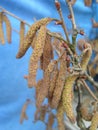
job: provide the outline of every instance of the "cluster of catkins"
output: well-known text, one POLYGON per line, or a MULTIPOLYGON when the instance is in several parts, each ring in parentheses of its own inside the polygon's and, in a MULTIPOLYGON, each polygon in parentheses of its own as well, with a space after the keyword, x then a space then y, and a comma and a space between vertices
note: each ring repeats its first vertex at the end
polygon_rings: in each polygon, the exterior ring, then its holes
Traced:
MULTIPOLYGON (((76 118, 73 109, 73 101, 74 95, 73 86, 76 80, 76 79, 80 76, 74 72, 76 71, 71 71, 70 67, 71 57, 67 49, 68 46, 61 40, 55 37, 50 35, 49 31, 46 27, 46 25, 50 22, 54 20, 55 19, 49 18, 43 18, 32 25, 24 38, 24 40, 21 40, 18 53, 17 52, 16 58, 20 58, 25 55, 26 52, 30 46, 33 48, 33 51, 30 58, 29 67, 29 73, 27 77, 28 85, 31 89, 31 87, 35 87, 36 91, 36 107, 37 109, 35 115, 35 120, 40 120, 44 122, 45 120, 45 115, 50 112, 47 127, 47 129, 52 128, 53 122, 54 124, 54 119, 56 118, 58 122, 58 129, 61 130, 65 130, 64 117, 64 112, 66 115, 72 123, 76 123, 76 118), (37 83, 36 80, 37 71, 39 67, 43 70, 43 77, 37 83), (54 51, 56 51, 59 56, 57 60, 54 60, 54 51), (46 97, 48 100, 48 104, 46 105, 42 105, 46 97), (57 111, 56 115, 55 115, 50 111, 54 109, 58 110, 57 111)), ((85 41, 84 39, 81 44, 81 40, 79 41, 78 42, 78 47, 82 52, 83 50, 83 55, 80 59, 80 67, 81 67, 83 71, 85 71, 89 61, 92 53, 92 49, 90 44, 85 41)), ((24 109, 23 109, 21 117, 21 121, 24 118, 26 118, 26 114, 24 109)), ((83 110, 81 107, 81 114, 83 114, 84 116, 83 110)), ((25 103, 25 107, 22 107, 26 109, 26 105, 25 103)), ((91 128, 91 130, 95 130, 93 129, 91 128)))

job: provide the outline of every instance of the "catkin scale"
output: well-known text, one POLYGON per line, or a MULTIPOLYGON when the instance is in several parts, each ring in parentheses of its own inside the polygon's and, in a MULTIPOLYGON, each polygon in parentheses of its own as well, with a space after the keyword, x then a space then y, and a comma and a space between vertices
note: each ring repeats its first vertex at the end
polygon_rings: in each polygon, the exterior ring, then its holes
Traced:
POLYGON ((3 45, 5 42, 3 29, 3 12, 0 12, 0 41, 3 45))
POLYGON ((86 47, 87 46, 85 50, 84 48, 84 53, 80 64, 83 71, 84 70, 85 71, 87 67, 89 61, 92 53, 92 49, 90 44, 86 43, 86 47))
POLYGON ((60 68, 58 78, 56 84, 55 89, 53 93, 53 97, 51 103, 51 107, 53 108, 57 108, 58 105, 61 98, 62 91, 64 86, 66 75, 67 68, 66 63, 66 59, 65 61, 66 57, 66 53, 65 52, 60 61, 60 68))
POLYGON ((73 110, 72 101, 72 90, 73 92, 72 88, 73 90, 73 85, 75 81, 77 78, 77 76, 75 75, 71 75, 66 79, 65 83, 62 95, 62 99, 64 112, 65 112, 67 116, 73 124, 74 123, 75 123, 76 120, 75 117, 73 110))
POLYGON ((36 104, 37 108, 41 108, 39 107, 43 104, 42 103, 47 96, 48 96, 48 92, 50 84, 50 77, 53 70, 55 66, 56 62, 55 60, 51 62, 50 62, 47 68, 44 73, 43 85, 42 86, 40 90, 40 93, 38 93, 38 96, 36 100, 36 104))
POLYGON ((24 39, 24 43, 22 49, 19 51, 18 52, 16 56, 16 58, 20 58, 25 55, 25 54, 27 50, 30 46, 37 31, 42 25, 46 25, 47 24, 53 20, 52 18, 44 18, 36 22, 31 26, 24 39))
POLYGON ((57 109, 57 115, 56 115, 58 123, 58 129, 61 130, 65 130, 64 119, 64 112, 62 102, 60 102, 57 109))
POLYGON ((5 15, 3 15, 3 22, 5 22, 6 26, 6 34, 8 43, 11 43, 12 31, 11 23, 10 22, 7 16, 5 15))
POLYGON ((98 112, 96 112, 93 116, 93 117, 91 121, 91 123, 90 130, 97 130, 98 124, 98 112))
POLYGON ((30 59, 29 68, 28 82, 28 86, 31 87, 35 86, 36 84, 36 75, 38 66, 38 62, 40 59, 41 55, 42 55, 45 42, 46 34, 46 26, 44 25, 42 26, 41 26, 39 31, 38 34, 35 45, 33 52, 31 55, 30 59))

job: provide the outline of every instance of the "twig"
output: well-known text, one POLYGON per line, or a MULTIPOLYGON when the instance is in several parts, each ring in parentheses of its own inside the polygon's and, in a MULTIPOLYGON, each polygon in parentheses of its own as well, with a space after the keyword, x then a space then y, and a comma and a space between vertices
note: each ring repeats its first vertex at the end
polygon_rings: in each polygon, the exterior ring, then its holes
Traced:
POLYGON ((96 97, 92 91, 91 91, 89 87, 83 79, 80 79, 81 82, 82 80, 83 85, 88 91, 90 94, 94 99, 94 100, 98 101, 97 97, 96 97))
POLYGON ((87 72, 85 72, 85 74, 87 78, 92 84, 93 85, 98 89, 98 83, 95 81, 94 80, 92 77, 87 74, 87 72))
MULTIPOLYGON (((59 8, 57 8, 57 10, 60 16, 60 18, 62 22, 62 27, 64 30, 66 37, 66 38, 69 44, 70 42, 68 35, 67 29, 64 21, 61 9, 61 7, 59 5, 59 8)), ((55 4, 58 3, 60 5, 61 4, 57 1, 59 0, 55 0, 55 4)))
POLYGON ((0 6, 0 8, 2 11, 3 12, 15 18, 20 21, 24 22, 26 25, 30 27, 30 25, 25 21, 15 15, 10 12, 6 10, 0 6))

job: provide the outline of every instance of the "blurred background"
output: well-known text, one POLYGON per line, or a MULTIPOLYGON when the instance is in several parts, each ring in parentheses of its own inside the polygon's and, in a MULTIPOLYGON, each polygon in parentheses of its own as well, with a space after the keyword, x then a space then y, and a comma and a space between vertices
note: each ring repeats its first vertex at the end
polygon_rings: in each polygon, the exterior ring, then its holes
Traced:
MULTIPOLYGON (((40 121, 34 124, 33 122, 34 120, 34 113, 36 109, 34 104, 29 105, 27 110, 27 114, 29 119, 28 121, 24 121, 22 125, 20 123, 20 116, 22 108, 26 100, 27 99, 31 99, 35 104, 35 91, 33 88, 29 89, 27 85, 27 82, 23 77, 28 74, 28 68, 30 56, 32 52, 32 51, 31 47, 27 52, 24 57, 20 59, 16 59, 16 55, 18 51, 19 43, 19 35, 15 30, 19 31, 20 27, 20 22, 16 19, 8 15, 7 15, 10 20, 11 24, 13 28, 12 37, 12 43, 9 45, 6 41, 5 45, 0 44, 0 130, 37 130, 42 129, 40 130, 45 130, 45 125, 41 122, 40 121)), ((0 0, 0 6, 19 17, 27 22, 31 25, 34 23, 34 20, 38 20, 45 17, 51 17, 60 19, 54 4, 54 0, 0 0)), ((91 20, 92 16, 97 22, 98 20, 98 6, 96 5, 94 0, 92 6, 88 7, 85 7, 84 4, 83 0, 77 0, 76 4, 73 7, 74 10, 77 27, 80 28, 84 29, 85 35, 86 33, 85 38, 89 38, 92 39, 96 37, 98 33, 97 34, 98 29, 92 29, 92 25, 91 20)), ((61 6, 68 31, 71 32, 71 23, 68 17, 69 12, 65 0, 58 0, 61 2, 61 6)), ((63 31, 61 27, 59 25, 58 27, 52 23, 46 28, 48 28, 54 32, 60 32, 63 36, 63 31)), ((41 78, 42 75, 40 71, 38 74, 37 80, 41 78)), ((26 27, 26 31, 29 29, 27 25, 26 27)), ((84 36, 82 36, 77 37, 80 38, 84 36)))

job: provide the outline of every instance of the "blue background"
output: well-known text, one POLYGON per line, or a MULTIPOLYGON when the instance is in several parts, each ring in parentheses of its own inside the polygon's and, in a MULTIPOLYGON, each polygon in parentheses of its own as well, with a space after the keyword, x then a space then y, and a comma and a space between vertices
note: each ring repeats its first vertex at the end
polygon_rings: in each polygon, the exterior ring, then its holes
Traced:
MULTIPOLYGON (((33 89, 28 89, 27 82, 23 77, 26 74, 28 74, 28 67, 29 63, 30 55, 32 51, 33 50, 29 49, 24 57, 18 60, 15 58, 18 51, 19 41, 19 35, 14 30, 12 33, 12 44, 8 45, 7 41, 5 45, 0 44, 0 130, 33 130, 40 129, 45 130, 45 125, 39 121, 39 122, 35 124, 33 123, 32 122, 34 118, 35 106, 34 104, 29 106, 27 110, 27 114, 29 118, 29 120, 28 121, 24 121, 22 126, 19 122, 21 110, 23 105, 28 98, 35 102, 34 98, 35 96, 35 90, 33 89)), ((34 23, 34 18, 39 19, 45 17, 52 17, 59 18, 59 16, 57 12, 54 4, 54 0, 0 0, 0 6, 11 12, 16 15, 30 24, 34 23)), ((97 34, 97 29, 92 29, 92 25, 91 20, 92 16, 97 22, 98 20, 98 5, 95 4, 95 1, 93 1, 93 5, 90 7, 85 7, 83 1, 84 0, 77 0, 77 1, 73 8, 75 13, 76 23, 78 27, 84 28, 84 30, 86 34, 86 36, 91 38, 92 39, 96 37, 98 33, 97 34)), ((60 0, 64 16, 68 30, 72 29, 71 28, 71 24, 67 17, 69 12, 64 0, 60 0)), ((13 28, 18 30, 19 32, 19 21, 9 16, 8 16, 11 22, 11 24, 13 28)), ((60 32, 63 34, 63 30, 56 26, 52 23, 48 27, 51 31, 55 31, 60 32)), ((41 73, 39 71, 37 78, 38 80, 41 76, 41 73)), ((26 30, 28 30, 28 28, 26 25, 26 30)), ((78 38, 81 37, 80 35, 78 38)))

